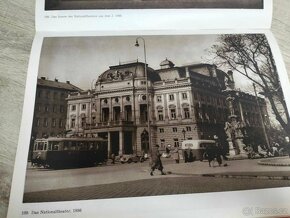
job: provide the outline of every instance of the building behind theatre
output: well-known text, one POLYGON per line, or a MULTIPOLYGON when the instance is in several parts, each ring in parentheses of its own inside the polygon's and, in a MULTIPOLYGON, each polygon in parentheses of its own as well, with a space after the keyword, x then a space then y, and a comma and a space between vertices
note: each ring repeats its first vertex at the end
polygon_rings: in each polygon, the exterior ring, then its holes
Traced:
POLYGON ((67 108, 67 104, 66 99, 69 93, 79 91, 81 91, 81 89, 73 85, 69 81, 63 82, 59 82, 57 79, 53 80, 49 80, 44 77, 42 77, 37 80, 37 87, 35 101, 34 115, 32 131, 32 137, 34 138, 52 137, 56 136, 60 134, 64 134, 65 130, 66 122, 67 108))
MULTIPOLYGON (((218 135, 223 143, 227 144, 224 127, 229 115, 225 92, 228 82, 234 83, 231 71, 226 73, 218 69, 215 65, 203 64, 186 65, 178 67, 172 62, 166 59, 160 63, 160 69, 155 70, 147 66, 148 78, 149 106, 149 113, 147 113, 147 105, 145 64, 137 61, 113 66, 99 76, 93 90, 82 91, 69 94, 67 99, 68 105, 66 129, 79 136, 91 137, 100 136, 108 139, 109 144, 108 149, 110 154, 125 154, 145 152, 149 151, 147 120, 149 115, 151 131, 152 144, 158 144, 162 147, 169 145, 178 147, 184 139, 212 139, 213 135, 218 135)), ((255 96, 235 89, 237 94, 234 106, 235 112, 247 128, 248 136, 255 137, 251 140, 263 140, 261 121, 259 117, 259 110, 255 96)), ((267 115, 265 99, 259 98, 262 115, 267 115)))

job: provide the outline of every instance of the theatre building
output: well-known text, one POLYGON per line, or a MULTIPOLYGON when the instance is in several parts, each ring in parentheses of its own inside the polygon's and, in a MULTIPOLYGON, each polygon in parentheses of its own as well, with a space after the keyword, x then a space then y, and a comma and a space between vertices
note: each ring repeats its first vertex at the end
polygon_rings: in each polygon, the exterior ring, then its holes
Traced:
MULTIPOLYGON (((150 122, 151 144, 158 144, 162 147, 169 145, 178 147, 184 139, 212 139, 213 135, 218 135, 223 142, 227 144, 224 127, 229 115, 225 91, 229 82, 234 83, 231 72, 226 73, 218 69, 215 65, 203 64, 190 65, 177 67, 174 63, 166 59, 160 63, 160 69, 153 69, 140 62, 124 63, 111 67, 99 76, 93 90, 70 93, 67 99, 67 116, 66 129, 74 135, 88 137, 100 136, 108 139, 109 145, 109 153, 124 154, 146 152, 150 151, 149 144, 148 119, 150 122), (146 71, 147 69, 148 81, 149 104, 147 107, 146 82, 146 71)), ((245 126, 260 130, 262 122, 259 118, 259 110, 256 97, 236 89, 236 97, 234 109, 240 120, 245 126)), ((265 99, 259 98, 262 114, 267 115, 265 99)))

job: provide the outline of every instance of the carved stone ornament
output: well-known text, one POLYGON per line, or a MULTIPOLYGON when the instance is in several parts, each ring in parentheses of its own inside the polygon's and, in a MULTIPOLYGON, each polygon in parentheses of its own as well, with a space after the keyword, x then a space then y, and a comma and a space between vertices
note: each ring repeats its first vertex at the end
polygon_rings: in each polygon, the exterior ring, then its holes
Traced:
POLYGON ((107 75, 107 79, 110 80, 123 80, 127 78, 131 78, 133 75, 134 74, 130 71, 126 70, 126 71, 117 70, 114 72, 108 73, 107 75))

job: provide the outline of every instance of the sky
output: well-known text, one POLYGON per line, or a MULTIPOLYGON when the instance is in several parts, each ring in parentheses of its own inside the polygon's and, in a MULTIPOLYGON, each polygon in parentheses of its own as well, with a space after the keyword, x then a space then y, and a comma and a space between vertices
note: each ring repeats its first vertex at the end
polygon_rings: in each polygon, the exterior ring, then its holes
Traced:
MULTIPOLYGON (((39 69, 39 77, 44 76, 51 80, 56 79, 63 82, 69 80, 73 84, 83 89, 90 89, 92 81, 111 66, 117 65, 121 62, 133 61, 138 59, 140 62, 144 62, 144 55, 143 42, 140 40, 140 47, 135 47, 136 36, 127 36, 107 37, 69 37, 47 38, 44 39, 41 55, 39 69)), ((218 35, 188 35, 186 36, 144 36, 146 44, 147 62, 149 66, 154 69, 160 69, 159 64, 167 58, 173 62, 177 66, 181 66, 187 64, 207 63, 210 58, 208 54, 211 46, 216 43, 218 35)), ((237 82, 244 81, 239 75, 235 75, 237 82)), ((221 69, 226 71, 229 69, 221 69)))

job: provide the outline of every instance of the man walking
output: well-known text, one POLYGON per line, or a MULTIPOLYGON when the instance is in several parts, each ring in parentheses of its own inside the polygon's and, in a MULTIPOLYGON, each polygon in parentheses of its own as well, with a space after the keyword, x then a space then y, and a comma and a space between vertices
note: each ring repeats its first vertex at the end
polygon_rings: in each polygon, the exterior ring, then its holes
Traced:
POLYGON ((161 171, 161 175, 165 175, 165 173, 163 171, 163 166, 161 160, 161 155, 159 151, 159 145, 155 145, 157 146, 152 147, 151 156, 151 170, 150 175, 153 176, 153 173, 155 169, 157 169, 161 171))

